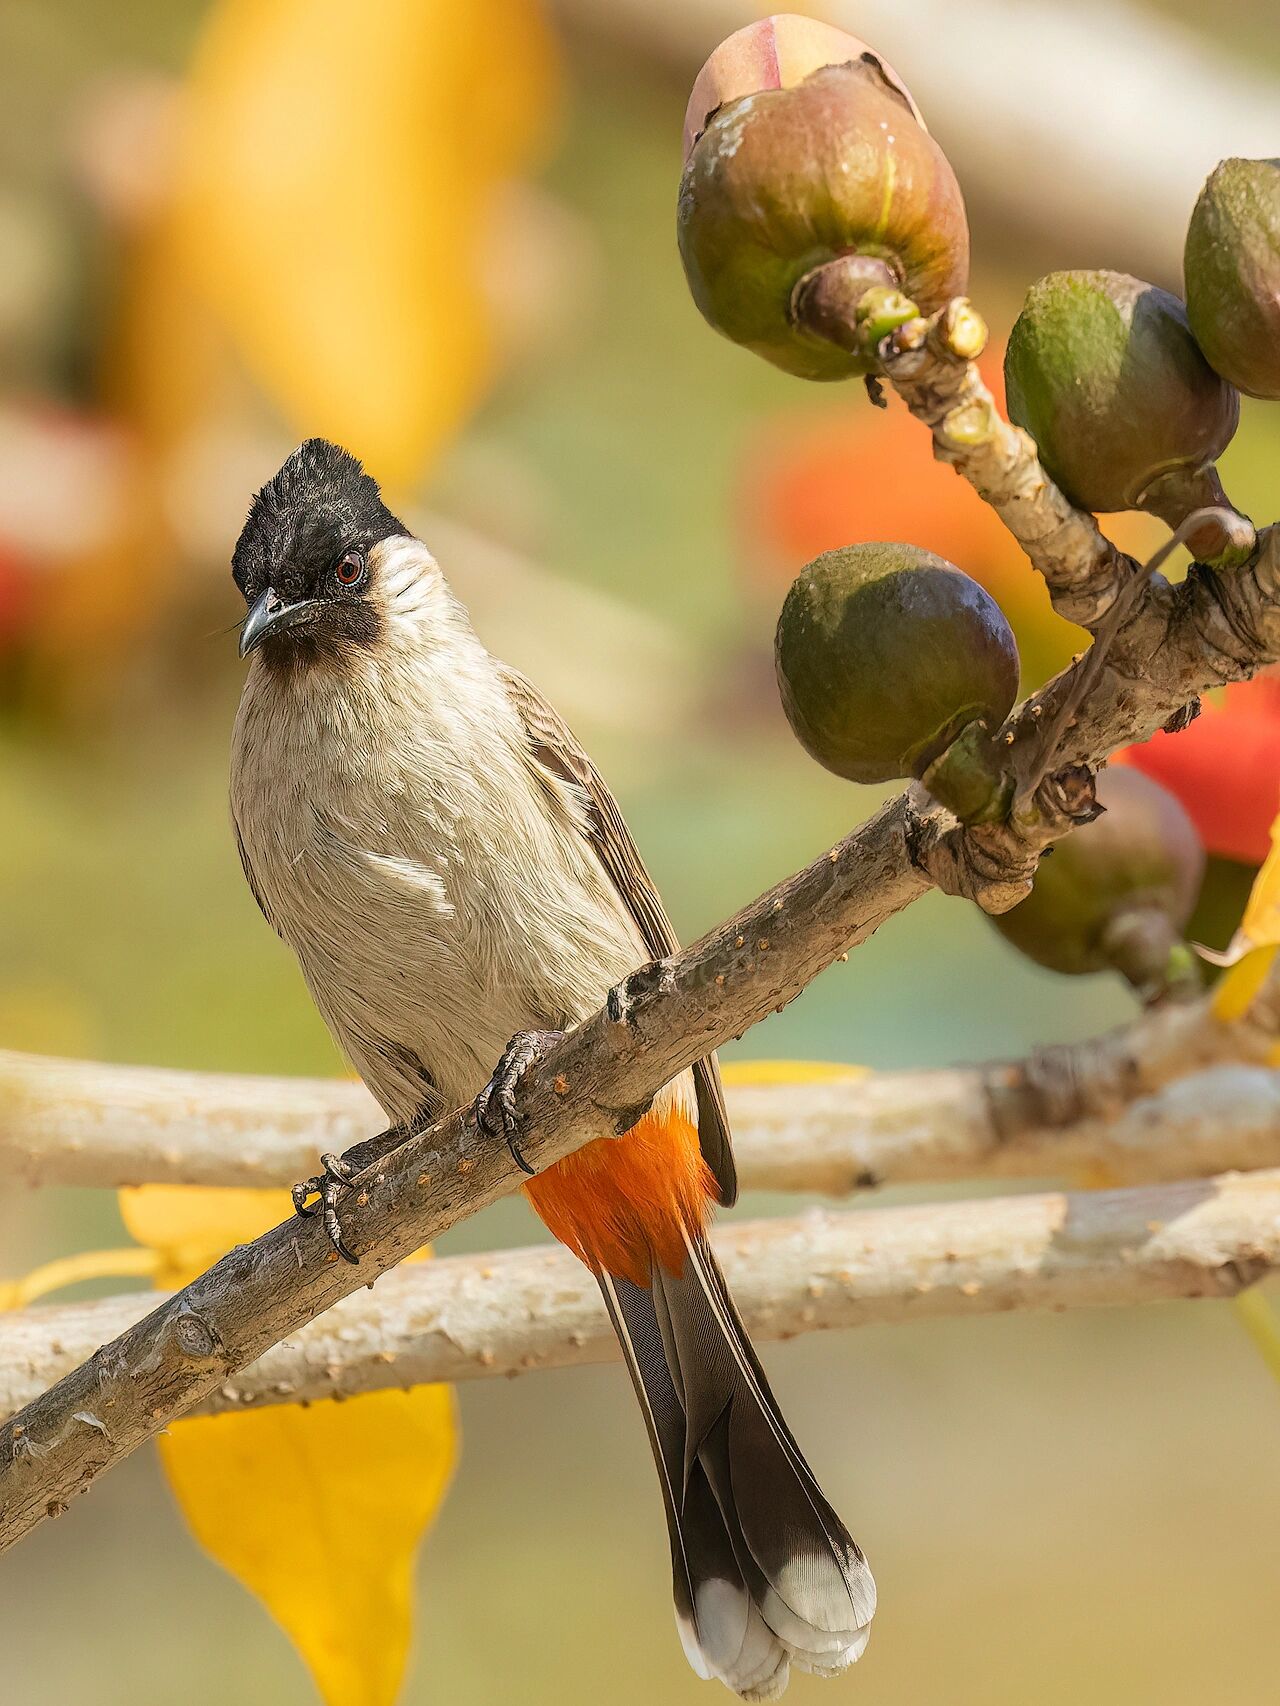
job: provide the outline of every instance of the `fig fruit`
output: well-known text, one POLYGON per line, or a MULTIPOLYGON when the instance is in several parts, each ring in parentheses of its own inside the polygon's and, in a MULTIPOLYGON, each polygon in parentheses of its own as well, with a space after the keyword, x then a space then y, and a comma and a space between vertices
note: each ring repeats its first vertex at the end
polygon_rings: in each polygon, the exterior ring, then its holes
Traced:
POLYGON ((913 775, 932 783, 953 753, 959 756, 954 786, 937 794, 956 809, 980 813, 1000 779, 1000 768, 989 739, 1014 705, 1020 673, 1016 642, 1001 609, 981 586, 943 559, 919 548, 897 543, 863 543, 826 552, 804 568, 788 592, 777 625, 775 656, 780 695, 793 731, 808 753, 836 775, 867 784, 913 775))
POLYGON ((1235 158, 1221 162, 1210 175, 1191 215, 1184 252, 1184 274, 1188 319, 1197 341, 1213 368, 1239 390, 1261 399, 1280 400, 1280 159, 1254 160, 1235 158))
POLYGON ((1037 964, 1067 975, 1117 970, 1148 1000, 1177 987, 1199 983, 1194 959, 1182 936, 1196 900, 1205 868, 1204 846, 1184 809, 1172 795, 1135 769, 1107 769, 1097 779, 1097 797, 1104 814, 1060 841, 1040 863, 1031 894, 1010 911, 991 920, 1005 938, 1037 964))
MULTIPOLYGON (((1009 417, 1034 437, 1046 470, 1075 505, 1097 513, 1141 508, 1176 528, 1197 508, 1226 504, 1213 463, 1236 431, 1239 395, 1208 364, 1192 336, 1183 304, 1170 293, 1125 274, 1105 271, 1072 271, 1049 274, 1033 286, 1010 336, 1004 363, 1009 417)), ((1253 532, 1241 517, 1233 523, 1207 522, 1187 542, 1202 560, 1243 560, 1253 548, 1253 532)))
POLYGON ((678 236, 684 268, 695 303, 712 327, 790 373, 815 380, 834 380, 869 373, 875 358, 840 346, 795 319, 796 288, 808 274, 837 258, 861 257, 868 287, 905 297, 927 314, 965 290, 968 273, 968 229, 960 190, 947 160, 922 125, 913 102, 896 75, 860 41, 806 20, 775 17, 723 43, 698 78, 686 128, 688 151, 678 205, 678 236))

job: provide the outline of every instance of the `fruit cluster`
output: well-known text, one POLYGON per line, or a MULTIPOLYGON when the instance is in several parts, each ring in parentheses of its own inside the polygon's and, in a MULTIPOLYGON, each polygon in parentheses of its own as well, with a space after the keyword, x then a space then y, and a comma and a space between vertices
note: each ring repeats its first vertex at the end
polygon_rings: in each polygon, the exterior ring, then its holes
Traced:
MULTIPOLYGON (((778 14, 739 31, 715 50, 696 80, 686 116, 678 218, 679 247, 693 299, 713 328, 793 375, 825 381, 877 375, 886 336, 945 310, 960 355, 970 236, 958 181, 900 76, 865 42, 813 20, 778 14)), ((1212 173, 1191 216, 1185 255, 1185 300, 1118 271, 1056 272, 1032 286, 1008 344, 1005 371, 1009 416, 1035 440, 1044 469, 1076 506, 1095 513, 1142 509, 1179 531, 1199 560, 1225 570, 1249 559, 1256 541, 1252 525, 1229 505, 1215 465, 1237 427, 1240 392, 1280 400, 1280 161, 1229 160, 1212 173)), ((825 767, 857 783, 913 776, 966 823, 1003 818, 1015 793, 1001 730, 1018 696, 1019 660, 1013 632, 993 597, 951 563, 907 543, 871 542, 827 551, 802 570, 786 597, 776 631, 776 668, 782 700, 796 738, 825 767)), ((1101 778, 1102 818, 1071 837, 1043 867, 1031 896, 999 922, 1005 935, 1038 962, 1067 973, 1115 967, 1149 998, 1187 983, 1191 962, 1180 941, 1203 874, 1204 848, 1187 812, 1156 781, 1128 769, 1101 778)))

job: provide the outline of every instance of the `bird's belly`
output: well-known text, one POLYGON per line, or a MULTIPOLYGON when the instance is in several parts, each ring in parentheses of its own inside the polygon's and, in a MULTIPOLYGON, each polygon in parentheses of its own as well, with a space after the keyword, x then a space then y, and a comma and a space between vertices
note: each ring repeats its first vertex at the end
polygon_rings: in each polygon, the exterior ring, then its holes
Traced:
POLYGON ((308 839, 304 855, 282 866, 288 875, 267 898, 284 935, 295 950, 316 1004, 353 1064, 393 1120, 410 1119, 428 1099, 427 1081, 446 1107, 467 1102, 483 1087, 512 1034, 523 1029, 560 1028, 593 1012, 613 982, 642 961, 644 954, 609 904, 568 870, 542 868, 538 882, 511 875, 533 861, 484 858, 451 842, 434 843, 419 829, 413 857, 361 847, 350 835, 327 831, 308 839))

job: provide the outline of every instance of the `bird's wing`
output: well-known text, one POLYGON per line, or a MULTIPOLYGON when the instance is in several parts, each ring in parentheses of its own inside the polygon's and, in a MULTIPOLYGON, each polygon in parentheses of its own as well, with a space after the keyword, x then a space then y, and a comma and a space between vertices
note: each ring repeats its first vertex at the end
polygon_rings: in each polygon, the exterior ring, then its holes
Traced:
MULTIPOLYGON (((588 839, 638 929, 646 949, 656 960, 679 950, 679 941, 617 804, 599 772, 564 721, 525 677, 507 666, 500 666, 504 683, 527 732, 534 763, 554 785, 571 785, 586 807, 588 839)), ((737 1184, 727 1115, 718 1066, 713 1054, 693 1065, 701 1151, 718 1184, 721 1202, 727 1206, 736 1200, 737 1184)))
POLYGON ((233 826, 237 848, 244 875, 253 898, 264 918, 276 933, 282 936, 279 924, 266 903, 254 873, 239 825, 233 816, 233 826))

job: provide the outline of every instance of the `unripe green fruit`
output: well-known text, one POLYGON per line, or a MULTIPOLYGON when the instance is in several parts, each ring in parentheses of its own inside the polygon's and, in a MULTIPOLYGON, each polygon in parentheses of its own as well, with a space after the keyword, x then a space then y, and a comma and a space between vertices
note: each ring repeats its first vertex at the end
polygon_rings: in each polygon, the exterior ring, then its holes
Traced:
POLYGON ((1001 609, 984 589, 943 559, 913 546, 867 542, 827 552, 808 565, 789 589, 777 626, 775 658, 781 700, 796 737, 816 761, 846 779, 865 784, 924 774, 973 724, 997 730, 1014 703, 1020 678, 1016 642, 1001 609))
POLYGON ((1223 161, 1209 177, 1193 210, 1186 238, 1184 272, 1188 319, 1197 341, 1213 368, 1241 391, 1260 398, 1280 401, 1280 160, 1234 159, 1223 161))
POLYGON ((1193 824, 1175 797, 1136 769, 1110 768, 1097 778, 1097 797, 1104 814, 1061 840, 1039 864, 1031 894, 1010 911, 992 919, 1002 936, 1039 965, 1069 976, 1116 969, 1148 996, 1195 977, 1181 935, 1194 906, 1204 870, 1205 851, 1193 824))
MULTIPOLYGON (((1190 332, 1183 304, 1171 294, 1124 274, 1104 271, 1053 272, 1033 286, 1011 334, 1004 362, 1009 417, 1034 437, 1046 470, 1075 504, 1094 513, 1144 508, 1176 527, 1196 508, 1224 502, 1212 463, 1234 435, 1239 409, 1238 394, 1208 365, 1190 332)), ((1217 551, 1214 539, 1192 539, 1197 554, 1217 551)), ((1251 536, 1236 555, 1248 555, 1251 536)))
POLYGON ((874 358, 842 347, 794 321, 793 297, 803 277, 834 259, 858 255, 866 261, 868 288, 899 290, 927 314, 965 290, 968 274, 968 231, 961 193, 947 160, 914 116, 909 98, 872 55, 816 70, 795 86, 766 88, 730 101, 713 113, 688 156, 679 196, 678 231, 681 254, 693 299, 713 328, 799 377, 833 381, 869 372, 874 358))

